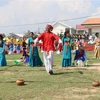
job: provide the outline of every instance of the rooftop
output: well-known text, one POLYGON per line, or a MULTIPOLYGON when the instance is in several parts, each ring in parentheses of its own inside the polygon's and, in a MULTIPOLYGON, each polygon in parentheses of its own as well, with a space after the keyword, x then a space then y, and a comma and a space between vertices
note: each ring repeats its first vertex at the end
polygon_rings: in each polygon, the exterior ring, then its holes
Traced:
POLYGON ((90 18, 88 19, 81 24, 83 25, 99 25, 100 23, 100 18, 90 18))
POLYGON ((80 25, 76 25, 76 30, 86 30, 88 29, 84 27, 86 26, 80 25))

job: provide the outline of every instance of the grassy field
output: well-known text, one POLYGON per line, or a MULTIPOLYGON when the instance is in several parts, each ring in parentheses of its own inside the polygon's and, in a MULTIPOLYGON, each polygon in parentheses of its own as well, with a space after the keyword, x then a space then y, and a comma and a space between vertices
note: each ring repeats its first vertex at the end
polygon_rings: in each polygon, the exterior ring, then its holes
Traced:
MULTIPOLYGON (((73 67, 68 69, 62 69, 61 66, 61 59, 62 59, 61 55, 59 55, 55 54, 55 60, 53 69, 54 71, 54 75, 51 75, 51 76, 46 73, 44 66, 42 67, 30 67, 20 63, 18 65, 14 65, 14 61, 8 61, 8 66, 4 67, 0 67, 0 100, 100 100, 100 87, 93 87, 92 84, 93 80, 99 80, 100 82, 100 70, 94 69, 87 69, 92 67, 91 66, 82 68, 73 67), (17 86, 16 84, 16 80, 18 79, 24 79, 25 81, 25 85, 23 86, 17 86)), ((98 59, 96 60, 93 55, 93 52, 89 51, 91 52, 87 52, 87 56, 89 60, 89 64, 100 63, 100 59, 98 59)), ((13 60, 20 59, 21 57, 21 55, 7 55, 7 60, 13 60)), ((42 58, 42 54, 40 53, 41 58, 42 58)), ((98 66, 93 66, 96 67, 98 66)))

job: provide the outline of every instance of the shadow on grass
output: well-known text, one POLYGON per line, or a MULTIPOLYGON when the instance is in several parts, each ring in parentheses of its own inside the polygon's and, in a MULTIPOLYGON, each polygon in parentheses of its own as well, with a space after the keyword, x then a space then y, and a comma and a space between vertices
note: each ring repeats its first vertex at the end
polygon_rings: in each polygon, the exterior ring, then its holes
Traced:
POLYGON ((25 66, 30 68, 30 70, 20 70, 20 69, 19 70, 15 70, 15 69, 10 70, 11 67, 14 67, 17 66, 17 67, 20 67, 21 66, 24 67, 24 66, 21 65, 9 65, 9 66, 4 66, 4 67, 2 67, 3 69, 0 69, 0 71, 11 71, 11 72, 29 72, 29 71, 45 71, 45 69, 40 69, 40 70, 37 69, 34 69, 34 68, 43 68, 43 66, 34 66, 35 67, 25 66), (31 68, 33 68, 31 69, 31 68), (33 70, 32 70, 33 69, 33 70))
POLYGON ((74 73, 85 74, 81 71, 75 71, 77 72, 72 71, 74 72, 65 72, 53 73, 53 75, 57 75, 66 74, 70 74, 74 73))
MULTIPOLYGON (((49 81, 26 81, 24 82, 33 83, 37 83, 35 82, 44 83, 42 82, 46 83, 44 82, 53 83, 59 83, 57 82, 51 81, 53 82, 49 81)), ((79 82, 81 81, 76 82, 72 82, 69 81, 65 83, 92 83, 90 82, 79 82)), ((60 81, 59 80, 59 82, 60 82, 60 81)))
POLYGON ((23 86, 28 85, 26 83, 22 85, 17 85, 16 82, 17 81, 6 81, 4 82, 0 81, 0 83, 15 83, 17 86, 23 86))
MULTIPOLYGON (((0 81, 0 83, 16 83, 16 81, 7 81, 3 82, 5 81, 0 81)), ((41 81, 23 81, 26 82, 32 83, 35 82, 43 82, 41 81)), ((28 84, 23 84, 26 85, 28 84)))
MULTIPOLYGON (((89 77, 83 76, 84 72, 83 74, 83 71, 77 71, 75 72, 65 72, 55 73, 52 75, 65 75, 69 77, 77 78, 82 79, 82 78, 87 80, 90 81, 88 80, 93 81, 95 80, 89 77), (78 76, 72 75, 75 73, 79 73, 80 75, 81 76, 76 75, 78 76)), ((77 81, 77 83, 78 83, 78 82, 77 81)))
POLYGON ((97 67, 100 67, 100 63, 99 65, 95 64, 91 64, 93 65, 89 65, 89 67, 95 67, 93 66, 97 67))
POLYGON ((13 65, 4 66, 1 68, 5 68, 1 70, 0 71, 3 71, 15 66, 19 66, 18 67, 23 65, 21 64, 17 65, 15 64, 13 65))
MULTIPOLYGON (((9 83, 14 84, 17 86, 24 86, 28 85, 29 83, 33 83, 31 84, 36 83, 34 84, 38 83, 40 84, 41 83, 61 83, 61 81, 55 81, 57 82, 53 81, 47 81, 41 80, 43 81, 36 80, 32 81, 34 80, 27 80, 25 81, 24 79, 24 85, 17 85, 16 82, 17 81, 0 81, 0 83, 9 84, 9 83)), ((66 84, 69 83, 89 83, 89 84, 93 82, 93 79, 88 78, 84 77, 83 78, 87 80, 89 81, 80 81, 74 82, 74 80, 70 81, 70 80, 66 82, 66 84)), ((82 79, 82 77, 77 76, 67 75, 69 77, 78 78, 82 79)), ((83 72, 78 72, 81 73, 83 72)), ((62 74, 61 72, 60 74, 62 74)), ((65 74, 65 73, 64 72, 64 74, 65 74)), ((65 81, 64 80, 64 82, 65 82, 65 81)))
MULTIPOLYGON (((39 84, 42 83, 60 83, 60 81, 58 82, 51 81, 53 82, 49 81, 25 81, 25 82, 32 83, 37 83, 38 82, 39 84)), ((18 86, 26 86, 27 84, 26 83, 22 85, 18 85, 16 83, 16 81, 11 81, 1 82, 0 80, 0 83, 7 83, 7 84, 11 83, 15 84, 18 86)), ((85 82, 80 81, 76 82, 68 81, 65 83, 90 83, 92 82, 84 81, 85 82)))

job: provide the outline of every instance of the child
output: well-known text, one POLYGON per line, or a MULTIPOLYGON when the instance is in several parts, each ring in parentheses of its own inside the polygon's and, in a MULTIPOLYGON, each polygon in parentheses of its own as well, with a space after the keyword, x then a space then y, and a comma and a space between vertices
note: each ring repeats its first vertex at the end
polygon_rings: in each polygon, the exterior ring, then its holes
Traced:
POLYGON ((24 63, 26 64, 27 63, 28 65, 29 61, 29 56, 27 51, 26 54, 24 57, 24 63))
POLYGON ((24 64, 29 63, 29 57, 27 49, 25 49, 23 55, 22 59, 21 57, 22 62, 26 63, 24 64))
POLYGON ((74 60, 78 62, 79 61, 81 60, 83 62, 87 60, 86 54, 84 50, 82 45, 80 45, 82 44, 78 45, 78 51, 77 49, 75 55, 74 60))

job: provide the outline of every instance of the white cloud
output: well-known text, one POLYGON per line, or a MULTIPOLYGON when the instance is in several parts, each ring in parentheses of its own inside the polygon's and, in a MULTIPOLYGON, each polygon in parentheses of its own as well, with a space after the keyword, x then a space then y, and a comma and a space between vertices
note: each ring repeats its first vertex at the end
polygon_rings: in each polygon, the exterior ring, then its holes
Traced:
POLYGON ((61 7, 62 9, 66 9, 70 12, 76 12, 76 11, 80 13, 88 12, 88 11, 91 6, 91 1, 89 0, 56 0, 61 7))
MULTIPOLYGON (((48 16, 50 12, 54 12, 52 11, 46 11, 46 9, 49 10, 49 8, 52 8, 48 5, 53 2, 53 0, 49 1, 51 0, 10 0, 8 4, 9 5, 7 5, 0 7, 0 25, 15 24, 19 24, 30 23, 40 21, 43 19, 42 16, 46 17, 50 17, 48 16)), ((54 2, 58 3, 62 9, 63 8, 66 9, 70 12, 76 12, 76 11, 80 12, 84 12, 88 11, 89 7, 90 9, 91 4, 90 0, 55 0, 54 2)), ((52 10, 56 8, 52 7, 53 8, 52 10)), ((57 14, 53 15, 53 16, 57 16, 55 15, 57 14)))
POLYGON ((8 3, 8 5, 0 7, 0 13, 1 11, 0 18, 0 25, 15 24, 19 24, 30 23, 36 21, 37 21, 37 18, 38 20, 40 16, 38 16, 38 15, 41 10, 41 9, 47 2, 44 1, 40 3, 40 1, 38 0, 12 0, 14 1, 10 0, 12 1, 8 3))
POLYGON ((94 17, 100 17, 100 7, 97 7, 96 11, 94 11, 96 12, 91 15, 94 17))
MULTIPOLYGON (((9 0, 9 1, 6 5, 0 6, 0 26, 14 25, 25 24, 29 24, 41 22, 48 21, 48 22, 51 21, 62 19, 68 18, 69 16, 62 11, 66 11, 67 14, 67 11, 72 13, 75 12, 80 13, 80 12, 84 14, 84 13, 88 11, 91 6, 91 4, 90 0, 9 0)), ((9 31, 13 32, 13 29, 15 30, 15 28, 11 28, 9 28, 9 31)), ((25 27, 26 28, 23 27, 23 31, 24 30, 27 28, 25 27)), ((22 29, 22 28, 19 28, 20 32, 22 29)), ((17 27, 16 29, 18 29, 17 27)))

